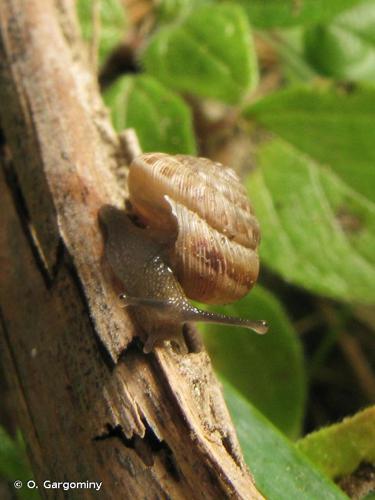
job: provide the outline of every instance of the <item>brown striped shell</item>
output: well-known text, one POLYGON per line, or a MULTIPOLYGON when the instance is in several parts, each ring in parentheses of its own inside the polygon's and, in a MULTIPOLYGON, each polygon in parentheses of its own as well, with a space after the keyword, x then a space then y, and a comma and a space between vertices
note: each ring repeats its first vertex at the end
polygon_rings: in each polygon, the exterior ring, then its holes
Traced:
POLYGON ((257 249, 259 241, 259 227, 250 207, 246 192, 234 171, 208 159, 179 155, 173 156, 161 153, 148 153, 138 157, 131 163, 128 182, 131 206, 142 221, 160 234, 161 238, 176 238, 171 253, 171 265, 187 296, 205 303, 230 303, 244 296, 252 287, 258 276, 259 264, 257 249))

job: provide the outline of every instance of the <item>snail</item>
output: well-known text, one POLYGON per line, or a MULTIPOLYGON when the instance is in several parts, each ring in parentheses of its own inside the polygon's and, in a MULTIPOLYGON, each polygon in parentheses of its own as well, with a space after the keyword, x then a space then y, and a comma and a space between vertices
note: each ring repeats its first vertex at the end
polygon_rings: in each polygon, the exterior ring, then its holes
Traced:
POLYGON ((143 351, 147 353, 165 340, 175 340, 179 343, 182 338, 182 325, 187 322, 211 322, 251 328, 258 333, 267 333, 266 321, 257 321, 227 316, 202 310, 190 303, 188 298, 211 304, 229 303, 239 299, 248 292, 256 280, 259 268, 257 249, 259 241, 259 226, 250 208, 246 193, 234 171, 208 159, 181 155, 173 156, 161 153, 146 153, 135 158, 129 167, 128 186, 132 218, 123 210, 107 205, 99 210, 99 222, 104 236, 105 246, 104 255, 115 277, 125 290, 120 296, 124 306, 132 306, 147 335, 143 351), (135 215, 138 225, 133 222, 135 215))

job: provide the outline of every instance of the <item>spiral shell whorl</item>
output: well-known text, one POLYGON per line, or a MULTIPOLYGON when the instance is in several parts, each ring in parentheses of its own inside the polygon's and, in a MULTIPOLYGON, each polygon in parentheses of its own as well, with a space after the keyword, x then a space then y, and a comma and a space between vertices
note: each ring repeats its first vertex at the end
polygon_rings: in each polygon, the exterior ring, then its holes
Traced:
POLYGON ((136 158, 130 167, 129 180, 130 201, 134 210, 144 222, 165 237, 177 235, 171 259, 176 274, 187 296, 206 303, 228 303, 239 299, 248 292, 256 280, 259 267, 257 248, 259 240, 259 229, 257 221, 251 211, 245 190, 233 170, 207 159, 180 155, 172 156, 161 153, 148 153, 136 158))

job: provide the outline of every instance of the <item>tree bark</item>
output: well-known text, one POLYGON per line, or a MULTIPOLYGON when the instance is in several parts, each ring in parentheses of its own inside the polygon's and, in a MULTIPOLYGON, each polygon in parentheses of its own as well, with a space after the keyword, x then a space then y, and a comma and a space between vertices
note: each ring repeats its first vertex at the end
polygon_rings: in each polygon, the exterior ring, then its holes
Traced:
MULTIPOLYGON (((126 311, 118 307, 117 296, 103 273, 102 258, 103 244, 97 221, 97 210, 105 203, 121 206, 126 188, 120 181, 125 163, 118 138, 111 127, 94 79, 85 62, 84 51, 77 30, 73 0, 1 0, 0 8, 0 120, 3 137, 1 149, 0 204, 1 223, 0 244, 1 301, 0 320, 1 361, 16 402, 18 424, 24 433, 40 494, 47 498, 62 498, 65 491, 43 489, 43 481, 102 481, 102 498, 214 498, 261 498, 244 463, 230 418, 205 350, 178 355, 167 345, 146 356, 134 341, 138 331, 126 311)), ((98 495, 93 490, 78 490, 77 497, 87 499, 98 495)))

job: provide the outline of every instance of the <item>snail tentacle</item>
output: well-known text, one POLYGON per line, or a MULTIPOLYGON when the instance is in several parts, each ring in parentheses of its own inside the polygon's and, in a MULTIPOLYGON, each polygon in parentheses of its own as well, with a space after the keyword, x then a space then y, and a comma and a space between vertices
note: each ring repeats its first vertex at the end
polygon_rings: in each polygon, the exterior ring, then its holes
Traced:
POLYGON ((259 334, 263 334, 267 333, 268 329, 268 325, 266 321, 262 320, 252 320, 244 318, 235 317, 218 313, 202 310, 193 306, 186 314, 186 321, 204 322, 229 325, 233 326, 246 328, 250 329, 259 334))

